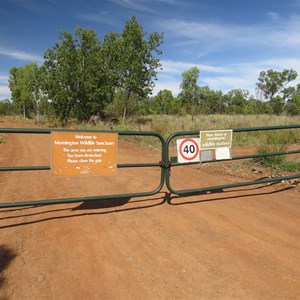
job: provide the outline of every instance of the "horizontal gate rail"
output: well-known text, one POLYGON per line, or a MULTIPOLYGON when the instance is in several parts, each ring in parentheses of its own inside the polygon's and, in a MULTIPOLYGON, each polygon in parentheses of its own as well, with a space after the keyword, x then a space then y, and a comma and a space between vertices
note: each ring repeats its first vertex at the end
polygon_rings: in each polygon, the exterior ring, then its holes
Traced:
MULTIPOLYGON (((164 185, 165 171, 163 162, 165 155, 165 140, 159 133, 147 131, 126 131, 104 130, 85 130, 43 129, 12 128, 0 128, 0 133, 11 134, 50 134, 53 132, 99 133, 116 133, 122 136, 141 136, 158 138, 161 144, 161 161, 157 163, 139 163, 117 164, 117 168, 132 168, 159 167, 161 168, 159 185, 152 191, 134 193, 124 194, 119 194, 98 196, 82 197, 62 198, 56 199, 38 200, 0 203, 0 208, 16 207, 21 206, 26 206, 45 205, 67 203, 80 202, 96 200, 100 200, 121 199, 135 197, 141 197, 154 195, 160 192, 164 185)), ((51 170, 51 166, 5 166, 0 168, 0 172, 15 171, 28 171, 47 170, 51 170)))
MULTIPOLYGON (((177 157, 169 157, 169 152, 170 144, 173 139, 177 137, 188 136, 192 136, 199 137, 199 130, 195 131, 177 132, 172 134, 167 138, 166 143, 166 160, 170 161, 170 168, 166 170, 166 185, 170 192, 179 195, 183 195, 200 193, 214 190, 218 190, 235 187, 239 187, 273 182, 298 178, 300 178, 300 173, 295 175, 277 177, 265 179, 237 183, 221 185, 217 186, 201 187, 194 189, 175 190, 171 185, 170 178, 170 169, 171 167, 191 165, 199 164, 199 162, 177 163, 177 157)), ((300 149, 296 150, 283 152, 278 152, 259 154, 236 156, 233 157, 229 160, 217 160, 205 161, 201 163, 215 163, 225 161, 237 160, 253 158, 259 158, 271 156, 284 155, 288 155, 300 153, 300 149)), ((295 125, 271 126, 258 127, 246 128, 235 128, 231 130, 234 132, 245 132, 268 131, 277 130, 292 129, 296 129, 300 128, 300 123, 295 125)))

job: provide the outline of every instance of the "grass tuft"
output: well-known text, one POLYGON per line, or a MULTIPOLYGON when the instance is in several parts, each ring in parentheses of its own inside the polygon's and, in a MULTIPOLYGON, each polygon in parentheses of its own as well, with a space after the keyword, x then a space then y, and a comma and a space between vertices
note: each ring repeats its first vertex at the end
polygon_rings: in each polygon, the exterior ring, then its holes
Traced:
POLYGON ((2 135, 0 135, 0 144, 6 143, 5 142, 5 137, 2 135))

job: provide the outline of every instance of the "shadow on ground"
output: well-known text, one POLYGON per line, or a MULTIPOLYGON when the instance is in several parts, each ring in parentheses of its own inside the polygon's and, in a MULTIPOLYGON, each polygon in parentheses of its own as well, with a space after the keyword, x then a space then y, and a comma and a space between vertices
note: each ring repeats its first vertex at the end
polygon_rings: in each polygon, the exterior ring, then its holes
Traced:
POLYGON ((12 260, 16 257, 16 253, 11 249, 5 245, 0 245, 0 289, 5 283, 5 278, 3 274, 3 271, 8 267, 12 260))
MULTIPOLYGON (((178 195, 171 195, 167 201, 168 205, 183 205, 201 203, 209 202, 214 201, 222 201, 232 199, 238 199, 240 200, 244 198, 259 196, 277 194, 277 193, 286 191, 294 187, 286 187, 275 190, 269 191, 259 191, 267 186, 263 185, 261 186, 251 187, 247 188, 243 188, 224 190, 222 189, 209 192, 202 192, 190 194, 178 195), (205 196, 205 199, 198 199, 187 200, 191 198, 197 196, 205 196), (228 193, 232 193, 234 192, 238 193, 238 195, 228 195, 228 193)), ((279 184, 275 182, 268 185, 269 186, 279 184)))
POLYGON ((96 200, 90 200, 73 207, 69 206, 73 204, 66 204, 67 207, 63 208, 50 209, 49 206, 43 205, 33 206, 24 213, 24 210, 18 208, 0 211, 0 230, 15 227, 33 224, 53 220, 69 218, 92 215, 101 215, 115 213, 121 213, 127 211, 146 209, 162 205, 167 202, 170 193, 160 193, 156 196, 142 199, 135 199, 130 201, 131 198, 120 198, 105 200, 106 199, 96 200), (6 221, 13 220, 10 224, 1 225, 1 221, 6 221), (27 218, 20 223, 15 223, 14 220, 22 219, 27 218), (34 220, 35 215, 39 218, 34 220))
MULTIPOLYGON (((15 227, 39 223, 54 220, 93 215, 98 215, 113 214, 136 210, 148 209, 162 205, 166 203, 173 206, 182 205, 197 204, 214 201, 224 201, 232 199, 239 201, 250 197, 277 194, 292 188, 293 187, 286 187, 275 190, 265 189, 265 188, 270 186, 260 186, 245 188, 232 189, 228 190, 218 190, 208 193, 201 193, 190 195, 174 195, 168 192, 161 192, 154 196, 147 198, 143 197, 142 199, 136 198, 131 199, 130 197, 126 198, 104 199, 87 201, 83 202, 76 206, 70 207, 71 203, 65 204, 66 206, 62 208, 55 205, 56 209, 50 209, 50 207, 45 205, 32 206, 26 210, 23 208, 18 208, 0 211, 0 230, 15 227), (8 221, 3 224, 1 221, 8 221), (18 220, 22 220, 22 222, 18 222, 18 220)), ((64 205, 63 203, 59 205, 64 205)))
POLYGON ((107 199, 92 201, 87 201, 80 204, 79 206, 75 207, 72 209, 73 211, 85 209, 95 209, 110 208, 115 207, 122 206, 126 204, 130 201, 131 198, 129 197, 125 197, 127 198, 121 198, 107 199))

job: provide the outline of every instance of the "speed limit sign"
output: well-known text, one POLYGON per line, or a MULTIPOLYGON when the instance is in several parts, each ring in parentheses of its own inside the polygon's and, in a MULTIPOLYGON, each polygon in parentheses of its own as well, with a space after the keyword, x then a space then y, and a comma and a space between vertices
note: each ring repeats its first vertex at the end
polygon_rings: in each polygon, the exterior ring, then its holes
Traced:
POLYGON ((199 145, 200 141, 199 138, 186 138, 184 139, 177 139, 177 147, 178 163, 197 162, 199 162, 199 145))

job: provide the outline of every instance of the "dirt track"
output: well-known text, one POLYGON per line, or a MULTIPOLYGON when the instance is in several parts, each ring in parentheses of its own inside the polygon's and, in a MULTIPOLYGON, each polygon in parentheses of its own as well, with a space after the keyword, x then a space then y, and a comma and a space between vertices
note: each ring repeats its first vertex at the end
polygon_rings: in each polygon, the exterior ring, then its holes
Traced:
MULTIPOLYGON (((169 194, 165 187, 161 193, 151 197, 46 206, 0 209, 0 299, 216 299, 300 299, 300 192, 295 188, 288 189, 279 183, 266 186, 251 186, 203 195, 184 197, 169 194)), ((138 169, 120 170, 117 176, 61 179, 51 177, 48 171, 0 172, 0 202, 95 195, 100 194, 104 189, 107 194, 154 190, 159 183, 159 170, 150 168, 142 172, 138 169)), ((0 145, 0 165, 49 165, 49 135, 8 135, 5 144, 0 145)), ((221 184, 235 180, 224 175, 211 174, 190 168, 181 168, 172 174, 172 181, 176 187, 192 187, 221 184)), ((158 162, 160 158, 158 152, 140 148, 132 143, 120 142, 120 163, 142 161, 158 162)), ((1 119, 0 127, 17 127, 16 123, 1 119)))

